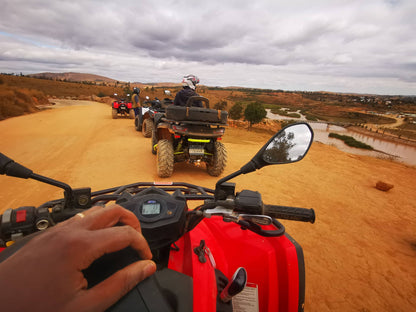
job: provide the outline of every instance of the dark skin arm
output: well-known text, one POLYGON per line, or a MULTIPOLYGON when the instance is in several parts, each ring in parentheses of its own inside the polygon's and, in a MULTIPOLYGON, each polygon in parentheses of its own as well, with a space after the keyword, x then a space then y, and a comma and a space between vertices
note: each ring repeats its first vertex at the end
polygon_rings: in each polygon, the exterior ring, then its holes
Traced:
POLYGON ((117 205, 106 207, 94 207, 84 212, 85 218, 78 215, 47 230, 33 239, 25 246, 0 264, 0 308, 5 311, 103 311, 115 303, 138 283, 154 273, 156 269, 149 246, 141 233, 140 223, 133 213, 117 205), (137 251, 143 260, 134 263, 117 272, 91 289, 87 289, 87 282, 82 273, 93 261, 105 254, 123 249, 129 246, 137 251), (114 227, 118 222, 126 225, 114 227))

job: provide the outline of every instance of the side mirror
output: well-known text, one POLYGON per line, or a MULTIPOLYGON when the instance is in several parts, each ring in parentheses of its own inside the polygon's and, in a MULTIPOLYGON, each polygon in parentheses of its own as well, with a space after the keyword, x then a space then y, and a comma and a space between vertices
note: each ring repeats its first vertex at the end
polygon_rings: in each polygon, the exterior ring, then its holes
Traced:
POLYGON ((313 129, 306 123, 296 123, 285 127, 273 136, 259 151, 248 163, 235 172, 219 180, 216 184, 216 194, 217 194, 223 183, 241 174, 245 174, 256 170, 268 165, 292 163, 302 160, 307 153, 313 141, 313 129))
POLYGON ((309 149, 313 138, 313 132, 308 124, 302 123, 304 124, 299 124, 291 125, 280 131, 269 141, 261 151, 260 158, 268 164, 280 164, 296 162, 300 160, 305 156, 309 149))
POLYGON ((244 174, 271 164, 281 164, 297 162, 302 159, 307 153, 313 141, 313 129, 306 123, 298 123, 287 126, 274 135, 247 164, 240 169, 244 174))

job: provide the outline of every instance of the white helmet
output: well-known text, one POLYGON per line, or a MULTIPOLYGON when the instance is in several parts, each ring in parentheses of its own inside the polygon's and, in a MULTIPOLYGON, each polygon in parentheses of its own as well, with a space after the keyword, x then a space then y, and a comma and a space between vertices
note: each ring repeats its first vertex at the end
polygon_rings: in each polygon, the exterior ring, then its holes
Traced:
POLYGON ((199 82, 199 78, 194 75, 190 75, 192 74, 185 76, 184 77, 182 81, 183 86, 185 86, 189 87, 194 90, 195 90, 196 86, 199 82))

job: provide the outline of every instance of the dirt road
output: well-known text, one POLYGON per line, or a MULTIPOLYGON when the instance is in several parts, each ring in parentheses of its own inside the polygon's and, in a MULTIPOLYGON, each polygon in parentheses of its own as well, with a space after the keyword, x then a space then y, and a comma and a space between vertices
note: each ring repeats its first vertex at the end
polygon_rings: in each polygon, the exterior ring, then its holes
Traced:
MULTIPOLYGON (((416 169, 404 165, 369 157, 346 154, 330 146, 314 143, 308 156, 301 162, 289 165, 268 167, 256 172, 234 179, 239 190, 246 188, 260 191, 263 195, 263 200, 268 203, 315 208, 317 220, 314 225, 285 221, 286 230, 303 246, 306 263, 306 311, 413 311, 416 305, 416 191, 415 187, 416 169), (395 185, 387 194, 373 188, 379 179, 395 185)), ((156 174, 156 158, 150 152, 150 141, 134 130, 132 119, 112 119, 109 105, 92 102, 77 102, 77 105, 48 110, 38 113, 9 119, 0 122, 0 151, 38 173, 66 182, 74 187, 91 186, 93 190, 140 181, 160 180, 156 174)), ((33 181, 0 176, 0 210, 27 205, 38 205, 48 200, 62 197, 62 192, 58 189, 33 181)), ((224 140, 230 158, 225 173, 229 174, 246 163, 268 138, 267 134, 228 128, 224 140)), ((172 178, 165 180, 185 181, 213 188, 216 179, 207 175, 204 169, 185 164, 176 165, 172 178)))

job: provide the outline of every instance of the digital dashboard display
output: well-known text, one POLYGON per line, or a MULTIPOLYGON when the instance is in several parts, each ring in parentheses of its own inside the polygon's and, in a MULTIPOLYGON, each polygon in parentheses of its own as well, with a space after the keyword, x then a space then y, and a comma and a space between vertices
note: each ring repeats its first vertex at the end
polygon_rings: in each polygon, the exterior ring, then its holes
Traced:
POLYGON ((152 201, 145 202, 142 207, 142 214, 145 215, 153 215, 160 214, 161 208, 160 203, 157 202, 152 200, 152 201))

